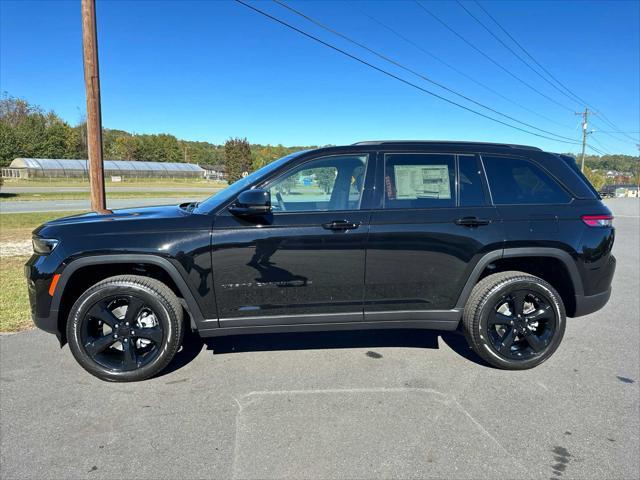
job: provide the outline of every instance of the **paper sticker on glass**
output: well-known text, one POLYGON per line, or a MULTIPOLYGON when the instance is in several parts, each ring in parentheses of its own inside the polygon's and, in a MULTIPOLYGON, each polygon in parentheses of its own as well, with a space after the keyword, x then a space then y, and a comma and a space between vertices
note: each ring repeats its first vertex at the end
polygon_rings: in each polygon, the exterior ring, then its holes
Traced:
POLYGON ((394 165, 394 171, 396 190, 396 199, 407 199, 432 198, 437 199, 451 199, 451 194, 449 173, 449 169, 448 165, 394 165))

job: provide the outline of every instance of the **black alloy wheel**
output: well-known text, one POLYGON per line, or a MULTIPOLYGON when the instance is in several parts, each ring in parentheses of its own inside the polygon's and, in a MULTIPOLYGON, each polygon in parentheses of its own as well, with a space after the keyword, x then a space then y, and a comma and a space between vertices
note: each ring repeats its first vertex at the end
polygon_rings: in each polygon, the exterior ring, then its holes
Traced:
POLYGON ((164 336, 162 325, 158 322, 156 314, 150 306, 145 303, 144 299, 134 295, 112 296, 98 301, 88 310, 82 323, 81 339, 83 347, 88 355, 97 363, 111 370, 129 371, 137 369, 149 364, 159 353, 164 336))
POLYGON ((467 302, 463 315, 463 324, 465 335, 471 347, 481 358, 494 367, 515 370, 533 368, 548 359, 556 350, 562 340, 566 326, 566 315, 562 299, 552 285, 540 278, 523 272, 507 271, 487 276, 475 285, 467 302))
POLYGON ((551 301, 536 291, 521 289, 516 289, 502 296, 495 303, 492 314, 487 321, 487 335, 490 340, 490 344, 497 353, 516 360, 528 359, 541 354, 551 345, 551 341, 557 328, 557 319, 551 301))
POLYGON ((67 339, 72 353, 80 365, 98 378, 109 381, 135 381, 147 379, 161 372, 176 354, 182 342, 183 328, 183 308, 173 291, 163 283, 155 279, 136 275, 122 275, 105 279, 92 286, 77 299, 70 312, 67 323, 67 339))

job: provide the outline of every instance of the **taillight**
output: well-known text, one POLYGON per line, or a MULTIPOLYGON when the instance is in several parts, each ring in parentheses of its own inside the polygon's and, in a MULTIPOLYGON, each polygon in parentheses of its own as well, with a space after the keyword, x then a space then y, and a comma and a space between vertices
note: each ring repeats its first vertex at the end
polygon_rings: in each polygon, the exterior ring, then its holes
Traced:
POLYGON ((613 215, 582 215, 582 220, 587 226, 592 227, 613 227, 613 215))

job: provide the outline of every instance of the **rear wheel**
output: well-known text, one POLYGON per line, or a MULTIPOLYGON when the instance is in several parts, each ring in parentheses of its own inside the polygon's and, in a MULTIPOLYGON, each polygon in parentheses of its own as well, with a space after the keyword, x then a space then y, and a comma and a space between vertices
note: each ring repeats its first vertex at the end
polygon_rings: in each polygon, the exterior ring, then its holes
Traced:
POLYGON ((67 325, 67 338, 73 355, 83 368, 99 378, 109 381, 138 381, 154 376, 167 366, 181 345, 182 337, 182 308, 175 294, 164 284, 154 279, 131 275, 122 275, 108 278, 94 285, 81 295, 72 308, 67 325))
POLYGON ((548 359, 558 347, 563 337, 566 324, 566 318, 564 306, 560 296, 552 286, 542 279, 525 273, 512 271, 491 275, 485 278, 475 286, 465 308, 463 322, 466 336, 472 349, 487 362, 496 367, 506 369, 526 369, 534 367, 548 359))

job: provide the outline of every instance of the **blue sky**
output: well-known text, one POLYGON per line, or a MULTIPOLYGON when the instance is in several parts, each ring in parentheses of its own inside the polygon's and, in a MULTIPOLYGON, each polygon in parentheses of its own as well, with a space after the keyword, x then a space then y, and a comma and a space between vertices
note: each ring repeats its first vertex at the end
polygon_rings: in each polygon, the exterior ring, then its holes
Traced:
MULTIPOLYGON (((251 142, 291 145, 342 144, 369 139, 447 139, 526 143, 553 151, 578 151, 579 147, 532 136, 486 120, 422 93, 304 37, 232 1, 97 1, 103 117, 103 126, 141 133, 171 133, 180 138, 221 143, 230 136, 246 136, 251 142)), ((572 113, 585 107, 554 90, 494 39, 454 1, 432 1, 423 4, 506 68, 567 108, 559 107, 498 69, 410 1, 309 1, 289 3, 303 12, 416 71, 514 118, 567 137, 580 139, 579 118, 572 113), (374 22, 364 14, 379 19, 414 42, 528 110, 518 107, 444 66, 374 22)), ((575 93, 600 110, 623 131, 640 131, 640 1, 521 1, 485 1, 481 4, 542 64, 575 93)), ((85 109, 81 45, 80 0, 39 2, 0 0, 0 90, 55 111, 70 123, 77 123, 85 109)), ((342 40, 269 1, 251 3, 376 65, 442 95, 492 115, 342 40)), ((590 127, 596 130, 594 147, 615 153, 638 154, 633 141, 619 134, 607 135, 612 128, 596 117, 590 127)), ((499 35, 502 34, 474 2, 464 5, 499 35)))

